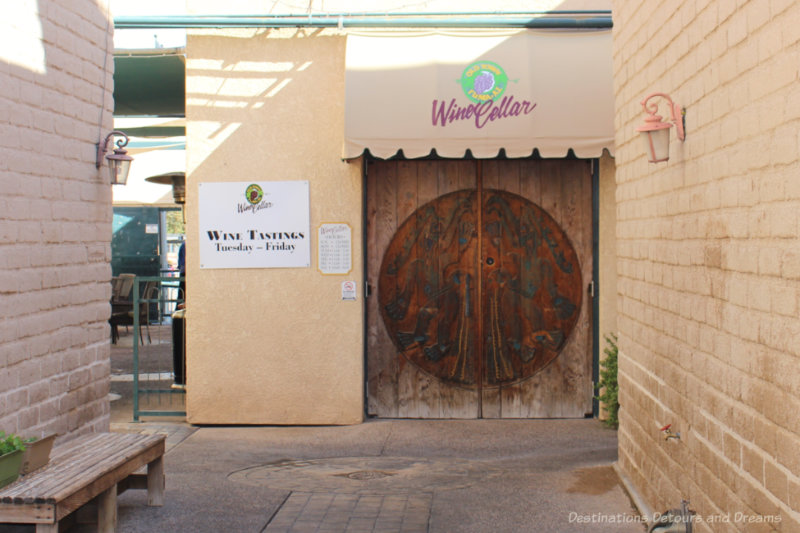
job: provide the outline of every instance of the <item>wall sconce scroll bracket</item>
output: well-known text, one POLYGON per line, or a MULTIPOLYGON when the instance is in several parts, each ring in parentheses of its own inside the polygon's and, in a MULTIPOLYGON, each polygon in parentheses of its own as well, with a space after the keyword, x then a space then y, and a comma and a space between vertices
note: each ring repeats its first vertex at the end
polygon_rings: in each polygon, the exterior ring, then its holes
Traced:
POLYGON ((114 136, 118 136, 123 137, 116 142, 116 147, 113 153, 106 156, 109 166, 110 183, 115 184, 125 185, 130 167, 133 158, 129 156, 124 148, 129 143, 129 137, 123 132, 115 130, 108 134, 102 142, 97 143, 96 162, 96 169, 102 167, 103 157, 109 149, 109 144, 114 136))
POLYGON ((679 104, 673 102, 669 95, 665 93, 656 92, 650 94, 642 100, 641 104, 647 115, 644 124, 637 128, 644 142, 649 162, 662 162, 669 160, 669 130, 675 125, 677 137, 680 141, 685 141, 685 112, 679 104), (659 105, 657 101, 649 102, 655 98, 661 98, 666 100, 666 105, 669 111, 669 121, 664 121, 662 116, 657 115, 659 105))

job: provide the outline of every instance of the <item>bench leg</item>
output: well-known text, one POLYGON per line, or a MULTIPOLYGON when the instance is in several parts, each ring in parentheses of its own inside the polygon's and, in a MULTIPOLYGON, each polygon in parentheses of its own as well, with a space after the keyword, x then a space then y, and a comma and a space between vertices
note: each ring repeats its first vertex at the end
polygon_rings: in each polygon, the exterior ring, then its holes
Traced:
POLYGON ((163 455, 148 464, 147 471, 147 480, 148 506, 163 506, 165 479, 164 472, 163 455))
POLYGON ((114 533, 117 521, 117 487, 115 485, 97 496, 98 512, 98 533, 114 533))
POLYGON ((36 533, 59 533, 59 523, 53 524, 36 524, 36 530, 35 528, 36 533))

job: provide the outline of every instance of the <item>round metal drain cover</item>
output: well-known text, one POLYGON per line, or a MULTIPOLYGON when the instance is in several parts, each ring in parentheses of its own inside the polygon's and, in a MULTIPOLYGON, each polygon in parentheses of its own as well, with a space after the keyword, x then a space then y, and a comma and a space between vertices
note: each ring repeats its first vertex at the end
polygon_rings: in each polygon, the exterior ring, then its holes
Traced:
POLYGON ((391 472, 386 472, 375 470, 362 470, 343 474, 336 474, 338 475, 346 477, 353 480, 364 480, 377 479, 389 476, 396 475, 391 472))

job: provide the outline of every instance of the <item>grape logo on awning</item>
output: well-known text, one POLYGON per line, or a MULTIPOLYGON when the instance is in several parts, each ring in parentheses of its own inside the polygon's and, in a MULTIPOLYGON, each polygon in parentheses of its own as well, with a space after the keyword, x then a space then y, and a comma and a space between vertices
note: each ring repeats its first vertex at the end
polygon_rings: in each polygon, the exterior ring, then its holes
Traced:
POLYGON ((494 100, 502 95, 506 88, 508 83, 508 78, 504 70, 497 63, 486 61, 481 61, 469 65, 463 72, 460 82, 465 95, 472 101, 476 103, 482 103, 490 100, 494 100))
POLYGON ((458 82, 469 101, 465 106, 455 98, 445 99, 434 99, 432 103, 432 125, 445 127, 456 122, 467 121, 473 123, 475 128, 480 129, 493 122, 529 115, 538 105, 526 99, 518 100, 513 95, 505 94, 509 83, 507 74, 501 66, 491 61, 479 61, 466 66, 458 82))

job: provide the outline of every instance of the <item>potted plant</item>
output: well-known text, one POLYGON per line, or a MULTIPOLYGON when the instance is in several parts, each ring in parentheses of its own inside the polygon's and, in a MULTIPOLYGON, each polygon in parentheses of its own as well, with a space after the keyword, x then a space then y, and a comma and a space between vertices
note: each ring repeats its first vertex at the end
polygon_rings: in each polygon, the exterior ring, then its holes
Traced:
POLYGON ((618 393, 619 393, 618 372, 618 355, 617 336, 613 333, 604 337, 608 345, 604 350, 606 357, 600 364, 601 368, 598 386, 602 393, 595 397, 603 403, 603 408, 607 415, 603 422, 609 427, 614 428, 618 428, 619 422, 618 414, 620 407, 618 393))
POLYGON ((16 480, 19 475, 22 461, 22 457, 25 446, 23 441, 19 436, 12 434, 6 435, 4 431, 0 431, 0 487, 3 487, 16 480))
POLYGON ((24 440, 25 449, 23 453, 22 463, 20 473, 21 475, 25 475, 43 466, 48 463, 50 454, 56 434, 51 434, 39 439, 35 438, 36 437, 24 440))

